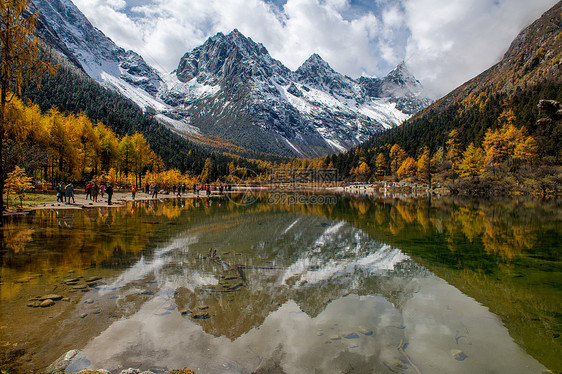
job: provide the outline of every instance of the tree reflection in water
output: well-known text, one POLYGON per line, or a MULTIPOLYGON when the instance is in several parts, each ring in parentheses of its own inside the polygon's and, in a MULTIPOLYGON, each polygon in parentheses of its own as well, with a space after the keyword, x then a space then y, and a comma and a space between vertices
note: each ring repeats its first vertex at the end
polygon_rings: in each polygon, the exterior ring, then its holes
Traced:
MULTIPOLYGON (((43 367, 68 349, 84 348, 93 364, 128 364, 146 367, 164 362, 172 366, 195 362, 207 372, 219 372, 218 361, 206 349, 219 351, 226 369, 241 372, 279 368, 291 373, 322 367, 325 372, 347 371, 351 367, 388 372, 413 371, 418 367, 435 372, 474 372, 475 368, 541 367, 520 353, 500 365, 481 347, 468 342, 500 345, 496 354, 514 354, 512 342, 495 321, 482 336, 476 335, 486 323, 473 321, 467 311, 488 320, 487 311, 432 274, 436 274, 501 317, 517 343, 549 368, 560 369, 559 316, 561 295, 555 277, 560 275, 560 211, 554 204, 464 202, 441 200, 391 200, 341 197, 336 205, 275 205, 260 203, 241 207, 224 200, 179 200, 135 203, 121 209, 87 210, 83 212, 40 210, 34 216, 9 222, 3 230, 5 253, 2 266, 1 298, 3 303, 2 324, 13 326, 15 319, 8 314, 20 310, 19 322, 38 318, 38 310, 22 307, 21 294, 52 291, 67 292, 72 300, 45 328, 62 327, 46 342, 37 335, 26 348, 32 360, 15 368, 43 367), (102 273, 104 283, 78 294, 63 282, 70 276, 86 276, 102 273), (461 348, 472 360, 451 360, 452 350, 461 348), (454 315, 445 314, 438 306, 456 311, 454 315), (462 370, 453 365, 463 362, 462 370)), ((24 344, 23 329, 5 334, 2 342, 24 344)))

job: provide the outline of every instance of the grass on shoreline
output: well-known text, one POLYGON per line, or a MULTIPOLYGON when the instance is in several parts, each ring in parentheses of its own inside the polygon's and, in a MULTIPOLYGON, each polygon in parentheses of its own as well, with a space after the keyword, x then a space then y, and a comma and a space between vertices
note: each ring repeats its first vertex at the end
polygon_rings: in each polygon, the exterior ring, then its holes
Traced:
MULTIPOLYGON (((37 206, 51 202, 56 200, 56 193, 53 191, 49 191, 47 192, 32 192, 26 193, 23 199, 23 209, 29 208, 37 206)), ((14 210, 21 209, 20 200, 18 194, 11 194, 8 196, 4 195, 4 206, 10 210, 14 210)))

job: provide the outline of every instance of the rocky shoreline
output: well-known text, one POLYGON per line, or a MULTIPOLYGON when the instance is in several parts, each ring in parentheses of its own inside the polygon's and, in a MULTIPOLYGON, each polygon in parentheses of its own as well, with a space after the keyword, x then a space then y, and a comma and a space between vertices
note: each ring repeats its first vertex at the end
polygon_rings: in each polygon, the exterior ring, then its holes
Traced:
MULTIPOLYGON (((85 193, 79 193, 75 194, 75 203, 70 203, 60 202, 56 201, 56 196, 54 192, 47 192, 48 195, 52 195, 52 199, 48 201, 21 209, 6 209, 3 216, 12 216, 25 215, 37 210, 53 209, 60 210, 78 210, 100 208, 108 208, 121 207, 130 202, 153 201, 157 200, 162 201, 172 199, 180 198, 172 194, 159 194, 158 197, 151 197, 151 194, 147 194, 143 192, 137 192, 136 197, 133 199, 130 192, 119 191, 114 193, 111 204, 108 204, 106 195, 104 198, 99 197, 97 202, 85 199, 85 193)), ((203 193, 197 195, 191 192, 180 195, 183 198, 203 198, 207 196, 203 193)), ((210 197, 219 197, 218 191, 213 191, 210 197)), ((222 196, 225 196, 224 191, 222 196)))
POLYGON ((113 373, 110 371, 104 369, 88 370, 82 370, 81 368, 89 366, 89 362, 83 352, 79 350, 74 349, 65 353, 49 366, 47 368, 44 372, 44 374, 58 374, 63 373, 86 374, 160 374, 164 373, 169 374, 197 374, 193 371, 186 368, 154 372, 149 370, 143 371, 139 369, 133 368, 124 369, 118 372, 113 373))

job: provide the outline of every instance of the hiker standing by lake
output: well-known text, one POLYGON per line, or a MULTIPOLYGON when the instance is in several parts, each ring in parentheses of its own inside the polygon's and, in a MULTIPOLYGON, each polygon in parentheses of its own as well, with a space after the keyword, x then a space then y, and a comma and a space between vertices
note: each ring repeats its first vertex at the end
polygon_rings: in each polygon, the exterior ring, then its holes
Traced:
POLYGON ((111 205, 112 203, 111 201, 113 193, 113 187, 111 183, 107 186, 106 190, 108 199, 108 205, 111 205))
POLYGON ((88 200, 89 196, 91 199, 92 193, 92 183, 90 182, 88 182, 85 189, 85 199, 88 200))
POLYGON ((62 181, 57 184, 57 202, 64 202, 66 201, 65 196, 65 187, 63 182, 62 181))
POLYGON ((99 185, 98 187, 97 182, 94 182, 94 184, 92 188, 91 197, 94 202, 97 202, 98 192, 99 194, 99 185))
POLYGON ((70 203, 70 199, 72 199, 72 203, 74 204, 75 203, 74 194, 74 187, 71 181, 70 183, 66 185, 65 190, 65 200, 67 200, 67 203, 70 203))

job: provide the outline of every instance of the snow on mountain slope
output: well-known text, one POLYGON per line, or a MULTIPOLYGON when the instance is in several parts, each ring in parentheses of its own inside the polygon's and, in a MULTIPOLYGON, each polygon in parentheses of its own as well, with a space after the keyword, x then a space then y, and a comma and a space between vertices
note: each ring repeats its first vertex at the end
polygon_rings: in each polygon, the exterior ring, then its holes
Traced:
POLYGON ((293 72, 271 56, 265 47, 235 30, 226 35, 219 33, 182 57, 175 72, 162 73, 149 66, 137 53, 119 48, 99 30, 94 27, 70 0, 32 0, 33 6, 41 11, 40 30, 45 39, 68 57, 69 61, 76 63, 92 78, 107 86, 117 90, 150 113, 154 113, 159 121, 182 134, 222 138, 235 145, 262 152, 301 157, 319 156, 350 149, 376 133, 400 124, 429 103, 424 97, 421 85, 408 71, 403 63, 383 79, 363 77, 354 80, 335 71, 316 53, 293 72))
MULTIPOLYGON (((366 140, 375 133, 400 124, 429 102, 423 99, 421 85, 407 70, 402 63, 384 79, 366 78, 356 81, 335 71, 319 55, 314 54, 296 71, 292 72, 270 56, 264 46, 245 37, 239 31, 235 30, 227 35, 220 33, 208 39, 203 45, 184 55, 180 62, 176 73, 179 80, 186 83, 194 80, 206 86, 220 87, 219 91, 207 96, 206 101, 217 107, 214 111, 202 113, 197 100, 175 96, 173 100, 164 100, 169 104, 189 113, 192 125, 205 127, 210 134, 228 137, 233 141, 261 135, 254 133, 244 133, 233 131, 231 121, 240 121, 236 116, 242 117, 258 128, 253 130, 266 132, 274 145, 277 139, 289 147, 288 155, 315 156, 327 153, 344 151, 366 140), (222 117, 210 118, 209 114, 218 112, 222 117), (225 133, 224 128, 231 130, 225 133)), ((269 152, 275 152, 280 150, 260 149, 269 152)))
MULTIPOLYGON (((47 40, 51 40, 56 36, 65 48, 62 52, 67 55, 71 53, 70 60, 77 60, 84 71, 91 77, 100 82, 104 82, 107 77, 111 76, 122 80, 133 86, 141 88, 150 94, 156 94, 160 88, 161 80, 156 70, 149 66, 139 55, 132 51, 126 51, 117 45, 91 24, 88 20, 70 0, 31 0, 31 11, 40 10, 40 23, 49 26, 51 34, 47 40)), ((46 30, 39 29, 43 37, 46 30)))

